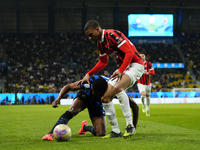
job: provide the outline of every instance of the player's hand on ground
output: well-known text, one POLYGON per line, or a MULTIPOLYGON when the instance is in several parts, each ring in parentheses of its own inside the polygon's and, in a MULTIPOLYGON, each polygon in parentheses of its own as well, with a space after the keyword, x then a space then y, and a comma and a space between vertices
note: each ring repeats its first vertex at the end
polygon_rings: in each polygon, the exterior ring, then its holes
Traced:
POLYGON ((59 107, 56 105, 60 102, 57 100, 56 100, 52 102, 52 107, 54 108, 59 107))
POLYGON ((81 84, 81 87, 84 81, 85 81, 89 82, 87 83, 90 84, 89 78, 90 78, 89 74, 86 74, 84 78, 83 79, 79 81, 77 85, 81 84))
POLYGON ((116 70, 112 75, 110 78, 112 80, 116 79, 117 77, 117 82, 121 77, 122 75, 120 71, 116 70))

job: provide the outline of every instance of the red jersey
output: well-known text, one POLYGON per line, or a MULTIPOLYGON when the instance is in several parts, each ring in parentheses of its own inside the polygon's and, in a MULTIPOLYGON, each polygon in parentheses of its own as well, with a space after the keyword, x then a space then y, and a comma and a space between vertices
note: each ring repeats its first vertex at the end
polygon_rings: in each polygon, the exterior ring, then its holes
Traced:
POLYGON ((150 75, 154 75, 155 73, 155 71, 151 63, 152 62, 146 61, 144 63, 145 68, 144 68, 149 74, 148 75, 144 74, 143 74, 139 80, 138 79, 137 83, 145 85, 149 85, 151 83, 150 79, 150 75))
POLYGON ((135 47, 123 33, 117 30, 109 29, 105 30, 103 30, 101 41, 97 42, 97 46, 99 50, 99 56, 100 60, 92 70, 87 73, 90 75, 91 75, 99 71, 105 67, 108 63, 108 55, 109 55, 115 59, 116 59, 117 63, 120 67, 119 66, 119 70, 122 74, 131 63, 138 63, 142 65, 144 65, 144 64, 139 53, 138 52, 135 47))

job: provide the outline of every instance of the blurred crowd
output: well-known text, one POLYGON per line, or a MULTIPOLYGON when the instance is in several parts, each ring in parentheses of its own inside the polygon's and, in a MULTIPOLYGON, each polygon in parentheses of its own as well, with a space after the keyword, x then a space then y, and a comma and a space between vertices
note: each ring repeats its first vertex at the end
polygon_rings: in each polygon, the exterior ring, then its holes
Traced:
MULTIPOLYGON (((7 66, 7 70, 5 74, 5 88, 4 93, 59 93, 62 87, 68 83, 70 83, 80 79, 95 65, 98 60, 98 51, 95 43, 92 43, 85 35, 72 33, 62 33, 53 37, 43 34, 7 35, 1 35, 0 40, 4 44, 5 54, 5 59, 7 66)), ((191 36, 183 34, 175 40, 177 45, 178 43, 186 61, 182 60, 179 54, 172 44, 164 44, 160 43, 154 44, 142 44, 136 45, 136 47, 140 53, 146 54, 146 58, 153 63, 155 62, 166 63, 185 63, 185 65, 189 64, 193 69, 196 79, 200 79, 200 64, 199 60, 200 50, 199 44, 200 40, 199 36, 191 36)), ((169 91, 174 87, 187 87, 187 82, 184 83, 185 76, 188 72, 186 68, 177 70, 169 69, 155 69, 156 75, 152 77, 152 87, 153 91, 169 91), (172 83, 177 80, 181 80, 181 82, 173 85, 172 83), (182 74, 182 76, 178 76, 174 74, 182 74)), ((117 69, 115 61, 111 58, 109 58, 109 63, 107 67, 97 74, 103 74, 109 77, 115 69, 117 69)), ((128 91, 133 92, 137 91, 136 85, 128 91)))
POLYGON ((179 36, 178 41, 177 41, 182 53, 183 53, 186 63, 188 63, 192 69, 195 76, 197 80, 200 80, 200 49, 200 35, 198 34, 187 34, 183 33, 179 36))
POLYGON ((92 44, 88 42, 87 38, 78 34, 61 34, 54 37, 51 37, 43 35, 35 35, 28 35, 14 36, 2 37, 4 42, 4 46, 6 53, 7 72, 5 82, 5 92, 12 93, 20 92, 23 93, 51 92, 58 92, 65 84, 73 82, 77 79, 77 73, 80 72, 86 73, 85 72, 94 62, 96 58, 92 53, 95 48, 92 44))
POLYGON ((0 105, 13 105, 11 104, 20 105, 26 105, 41 104, 50 104, 55 100, 55 96, 54 95, 50 96, 42 97, 36 95, 32 96, 30 96, 27 98, 26 99, 23 95, 20 100, 17 96, 18 95, 15 95, 15 99, 14 102, 11 101, 7 95, 6 98, 0 101, 0 105))

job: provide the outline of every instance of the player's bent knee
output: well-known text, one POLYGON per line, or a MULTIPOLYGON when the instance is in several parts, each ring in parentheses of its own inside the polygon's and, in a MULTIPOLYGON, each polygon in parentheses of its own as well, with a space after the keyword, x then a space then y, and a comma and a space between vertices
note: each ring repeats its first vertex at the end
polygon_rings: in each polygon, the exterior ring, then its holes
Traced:
POLYGON ((141 94, 141 96, 146 96, 146 95, 145 91, 143 91, 139 94, 141 94))
POLYGON ((113 100, 109 97, 105 97, 103 95, 101 99, 102 103, 109 103, 113 100))
POLYGON ((115 93, 117 94, 124 90, 122 87, 116 86, 114 88, 115 93))

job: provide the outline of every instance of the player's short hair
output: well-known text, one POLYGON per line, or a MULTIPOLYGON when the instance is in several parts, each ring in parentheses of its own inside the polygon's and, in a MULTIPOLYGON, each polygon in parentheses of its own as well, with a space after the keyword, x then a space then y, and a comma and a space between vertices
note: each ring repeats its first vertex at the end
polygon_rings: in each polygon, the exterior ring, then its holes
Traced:
POLYGON ((107 81, 106 80, 102 78, 97 78, 99 79, 94 80, 93 85, 93 90, 96 92, 100 93, 101 96, 104 95, 105 91, 106 92, 108 85, 107 81))
POLYGON ((85 24, 84 31, 86 31, 90 28, 93 28, 100 27, 99 23, 97 21, 93 20, 90 20, 85 24))

